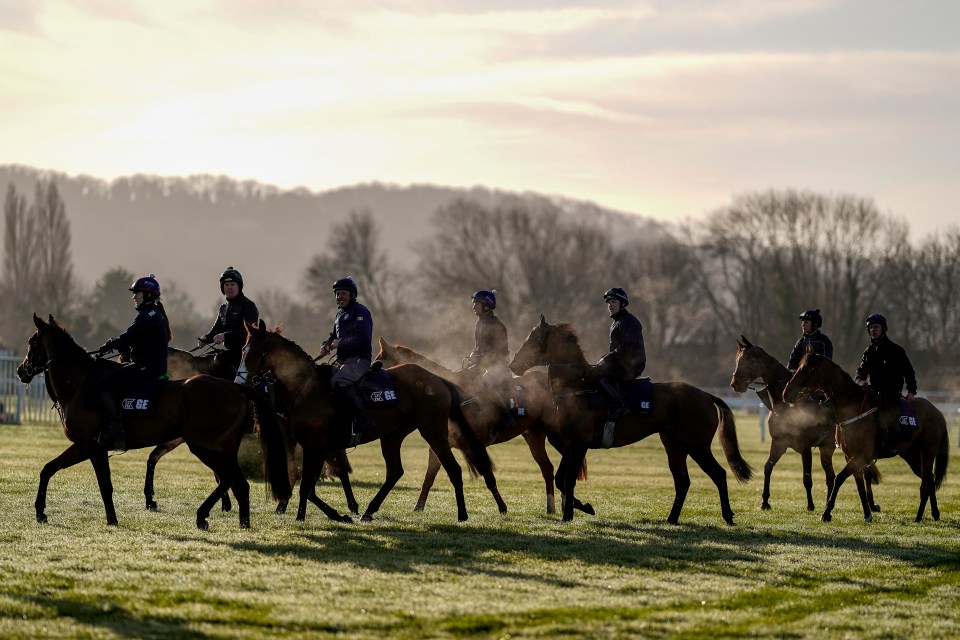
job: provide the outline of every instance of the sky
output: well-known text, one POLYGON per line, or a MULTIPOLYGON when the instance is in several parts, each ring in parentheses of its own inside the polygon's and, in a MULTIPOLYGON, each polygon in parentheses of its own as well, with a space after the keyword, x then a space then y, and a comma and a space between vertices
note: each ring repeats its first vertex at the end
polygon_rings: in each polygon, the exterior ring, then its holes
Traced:
POLYGON ((0 161, 108 179, 139 173, 178 176, 213 174, 320 191, 365 182, 495 188, 563 196, 667 221, 700 219, 745 192, 790 188, 872 198, 883 212, 906 218, 916 239, 960 224, 960 3, 953 0, 675 0, 624 2, 605 0, 449 1, 155 0, 0 0, 0 161))

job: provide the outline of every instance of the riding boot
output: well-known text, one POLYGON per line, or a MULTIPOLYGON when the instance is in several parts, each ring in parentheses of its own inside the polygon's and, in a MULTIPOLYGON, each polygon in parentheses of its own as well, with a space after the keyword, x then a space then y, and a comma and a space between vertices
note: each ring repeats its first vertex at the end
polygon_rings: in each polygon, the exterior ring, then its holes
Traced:
POLYGON ((608 378, 603 378, 599 380, 599 384, 607 395, 610 402, 608 409, 608 420, 613 421, 620 417, 629 413, 629 409, 626 405, 621 394, 614 384, 608 378))
POLYGON ((102 403, 107 415, 108 421, 106 429, 102 431, 96 438, 96 442, 110 450, 126 451, 125 446, 123 430, 119 411, 116 399, 112 391, 102 391, 101 396, 102 403))
POLYGON ((336 387, 352 416, 351 427, 351 438, 350 447, 357 446, 362 438, 363 433, 375 424, 367 413, 360 395, 355 386, 336 387))

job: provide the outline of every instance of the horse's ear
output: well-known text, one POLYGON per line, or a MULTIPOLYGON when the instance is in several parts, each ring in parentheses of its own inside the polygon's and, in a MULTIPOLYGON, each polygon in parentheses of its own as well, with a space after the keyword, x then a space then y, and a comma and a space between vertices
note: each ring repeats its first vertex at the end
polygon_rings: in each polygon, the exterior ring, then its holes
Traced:
POLYGON ((743 337, 742 333, 740 337, 743 343, 743 346, 748 348, 753 346, 749 340, 744 336, 743 337))
POLYGON ((48 322, 50 326, 56 325, 56 322, 54 317, 52 314, 48 314, 48 322))
POLYGON ((261 332, 266 332, 266 327, 265 323, 263 319, 260 319, 258 323, 258 330, 261 332))
POLYGON ((540 326, 543 326, 547 323, 543 314, 540 314, 540 326))
POLYGON ((34 313, 33 318, 35 326, 39 329, 43 329, 46 325, 43 320, 34 313))
POLYGON ((383 350, 388 346, 387 344, 382 337, 383 336, 378 336, 378 344, 380 349, 383 350))

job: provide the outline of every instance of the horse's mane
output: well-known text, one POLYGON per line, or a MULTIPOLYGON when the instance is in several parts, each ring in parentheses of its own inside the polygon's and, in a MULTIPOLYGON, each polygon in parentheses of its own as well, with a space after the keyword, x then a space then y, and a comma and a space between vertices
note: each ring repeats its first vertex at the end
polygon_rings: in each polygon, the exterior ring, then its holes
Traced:
POLYGON ((93 358, 86 353, 86 350, 75 341, 63 325, 58 321, 54 320, 52 323, 48 323, 49 328, 60 333, 65 340, 67 351, 67 357, 72 358, 89 360, 93 358))
POLYGON ((448 368, 411 348, 403 345, 397 344, 394 348, 405 353, 414 358, 417 358, 434 365, 439 368, 444 369, 448 368))
POLYGON ((308 354, 303 348, 291 339, 285 337, 282 333, 282 327, 279 327, 275 330, 267 332, 273 335, 280 339, 281 343, 288 347, 293 352, 295 356, 301 357, 313 363, 313 357, 308 354))
POLYGON ((553 325, 556 330, 558 330, 575 343, 577 347, 582 349, 580 344, 580 340, 578 332, 576 328, 572 323, 566 322, 560 322, 555 325, 553 325))

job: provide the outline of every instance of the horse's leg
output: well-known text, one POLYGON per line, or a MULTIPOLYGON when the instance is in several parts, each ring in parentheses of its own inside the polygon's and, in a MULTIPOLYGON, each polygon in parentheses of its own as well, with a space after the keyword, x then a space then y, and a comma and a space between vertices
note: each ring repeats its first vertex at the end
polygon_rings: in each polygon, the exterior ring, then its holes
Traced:
POLYGON ((305 521, 307 501, 311 502, 321 510, 329 519, 339 522, 351 523, 353 519, 346 515, 342 515, 316 495, 316 486, 324 460, 323 452, 304 447, 303 467, 300 484, 299 502, 296 521, 305 521))
MULTIPOLYGON (((192 445, 188 445, 191 451, 200 461, 211 469, 217 479, 217 485, 213 491, 201 504, 196 513, 196 527, 201 530, 208 530, 209 526, 208 518, 213 507, 230 488, 233 480, 221 455, 217 452, 192 445)), ((247 526, 249 526, 249 513, 247 513, 247 526)), ((242 511, 241 506, 241 526, 243 526, 242 511)))
POLYGON ((856 467, 856 458, 850 458, 845 466, 837 475, 834 482, 833 489, 827 501, 824 512, 821 517, 821 521, 829 523, 832 519, 832 511, 834 507, 839 490, 845 480, 851 475, 856 467))
POLYGON ((872 522, 873 518, 872 513, 866 491, 863 469, 859 469, 853 473, 864 514, 864 518, 865 522, 872 522))
MULTIPOLYGON (((277 422, 284 444, 287 462, 288 477, 291 488, 295 485, 300 474, 297 465, 295 455, 296 443, 290 430, 289 423, 285 420, 278 418, 277 422)), ((285 514, 289 500, 279 500, 275 510, 275 514, 285 514)))
POLYGON ((150 453, 146 465, 144 487, 145 505, 146 509, 154 512, 158 510, 158 506, 154 499, 154 478, 156 465, 163 456, 171 451, 182 443, 182 439, 178 439, 170 442, 159 445, 150 453))
POLYGON ((434 452, 432 448, 428 448, 428 464, 423 481, 420 494, 417 502, 413 511, 423 511, 430 491, 435 481, 435 479, 441 467, 440 461, 434 452))
MULTIPOLYGON (((935 506, 935 484, 933 470, 934 455, 921 455, 920 473, 918 474, 921 480, 920 489, 920 502, 915 521, 921 523, 928 499, 931 503, 931 509, 936 512, 936 516, 939 515, 938 510, 935 506)), ((937 521, 938 517, 933 518, 937 521)))
MULTIPOLYGON (((380 439, 381 452, 385 462, 386 470, 384 482, 362 516, 360 521, 367 522, 372 521, 374 515, 379 509, 388 494, 403 475, 403 467, 400 452, 403 437, 397 437, 393 432, 380 439)), ((462 485, 459 493, 462 497, 462 485)))
POLYGON ((875 501, 873 493, 873 484, 875 484, 875 477, 878 472, 875 465, 870 465, 863 469, 866 493, 871 512, 878 513, 882 510, 875 501))
POLYGON ((546 435, 541 429, 529 429, 521 434, 527 444, 534 459, 540 468, 541 474, 545 484, 546 506, 546 512, 549 514, 555 513, 555 504, 554 481, 553 476, 554 470, 553 465, 546 451, 545 446, 546 435))
POLYGON ((350 477, 350 467, 345 450, 339 450, 333 457, 328 460, 333 460, 336 471, 336 475, 340 483, 346 499, 349 512, 359 516, 359 504, 353 492, 350 477))
POLYGON ((575 490, 579 470, 582 466, 587 450, 585 445, 571 443, 568 447, 561 463, 565 466, 562 481, 561 490, 564 496, 562 508, 562 521, 568 522, 573 520, 573 511, 576 503, 575 490))
POLYGON ((834 444, 830 443, 819 446, 820 462, 825 474, 826 492, 826 499, 829 499, 833 489, 836 477, 832 462, 834 452, 836 448, 834 444))
MULTIPOLYGON (((690 455, 693 459, 715 484, 719 493, 722 517, 728 525, 734 525, 734 516, 729 499, 726 471, 715 458, 709 446, 701 448, 690 448, 690 455)), ((677 516, 679 517, 679 510, 677 516)))
MULTIPOLYGON (((558 449, 561 454, 561 460, 557 468, 555 478, 555 486, 559 489, 561 496, 561 510, 562 510, 567 498, 564 492, 566 467, 564 462, 565 458, 563 458, 564 450, 558 449)), ((595 515, 595 511, 590 503, 584 503, 574 496, 572 498, 573 508, 589 515, 595 515)), ((580 474, 578 471, 577 478, 579 479, 580 474)))
POLYGON ((118 522, 113 501, 113 489, 109 464, 108 453, 106 449, 99 447, 90 447, 89 453, 91 462, 94 468, 98 484, 105 510, 108 525, 117 525, 118 522))
POLYGON ((786 446, 781 439, 773 438, 771 442, 768 459, 764 466, 764 484, 763 488, 761 510, 771 510, 771 505, 769 504, 770 490, 770 483, 773 469, 786 450, 786 446))
POLYGON ((45 512, 47 490, 50 479, 58 471, 72 466, 89 458, 90 454, 86 447, 79 444, 73 443, 57 457, 46 464, 41 471, 39 484, 35 504, 36 521, 40 523, 46 523, 48 519, 45 512))
POLYGON ((802 480, 807 499, 807 510, 812 512, 815 508, 812 495, 812 488, 813 484, 812 477, 812 450, 807 447, 801 447, 800 451, 802 466, 802 480))
POLYGON ((686 462, 688 453, 686 449, 661 433, 661 440, 665 448, 668 459, 668 465, 674 480, 675 490, 675 499, 670 513, 668 517, 668 523, 675 525, 679 523, 679 518, 690 484, 690 480, 686 462))

